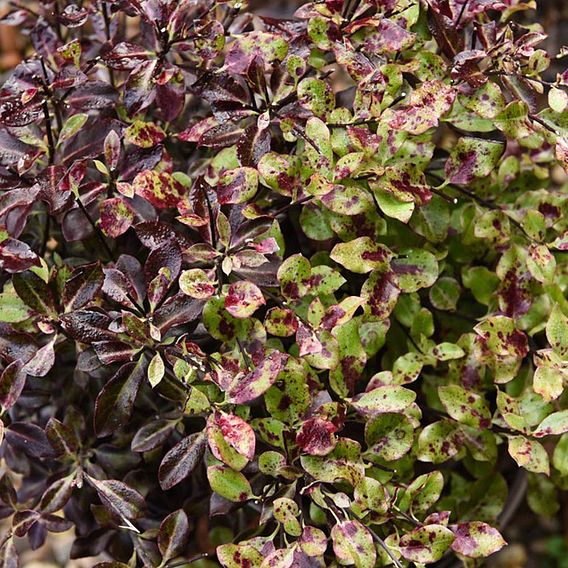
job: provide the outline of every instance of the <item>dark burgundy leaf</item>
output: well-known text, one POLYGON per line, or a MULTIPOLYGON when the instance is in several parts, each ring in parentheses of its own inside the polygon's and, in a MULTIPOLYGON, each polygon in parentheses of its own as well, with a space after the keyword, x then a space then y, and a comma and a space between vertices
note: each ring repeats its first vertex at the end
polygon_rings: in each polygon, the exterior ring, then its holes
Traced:
POLYGON ((74 270, 70 278, 66 281, 62 297, 62 303, 66 312, 74 311, 85 306, 98 296, 103 284, 104 276, 99 262, 82 266, 74 270))
POLYGON ((158 534, 158 546, 162 555, 162 561, 164 562, 177 556, 182 552, 186 545, 188 540, 190 531, 189 522, 187 515, 182 509, 170 513, 161 523, 158 534))
POLYGON ((62 326, 66 333, 67 333, 77 341, 83 343, 90 344, 96 341, 104 341, 115 340, 115 334, 108 329, 111 321, 109 316, 99 311, 91 310, 79 310, 63 315, 59 319, 62 326))
POLYGON ((142 516, 146 508, 146 504, 144 498, 138 492, 119 480, 104 480, 100 481, 88 476, 87 479, 97 492, 104 506, 112 512, 129 520, 133 520, 142 516))
POLYGON ((130 418, 139 389, 145 377, 146 364, 143 357, 136 363, 125 363, 103 388, 96 399, 95 406, 94 426, 98 437, 108 436, 124 426, 130 418))
POLYGON ((17 451, 22 451, 31 457, 40 458, 52 457, 54 453, 50 445, 47 437, 44 431, 38 426, 32 423, 14 422, 7 427, 5 431, 5 436, 8 443, 17 451))
POLYGON ((173 447, 164 457, 160 465, 158 476, 161 488, 165 490, 170 489, 179 483, 189 475, 201 461, 205 452, 206 442, 206 436, 204 432, 199 432, 188 436, 184 438, 173 447))
POLYGON ((177 422, 169 420, 159 419, 153 421, 150 423, 145 425, 137 432, 132 441, 131 446, 132 450, 136 452, 144 452, 153 450, 162 445, 163 445, 170 435, 174 430, 177 422))
POLYGON ((21 361, 15 360, 5 368, 0 376, 0 404, 4 411, 9 410, 17 401, 25 385, 26 378, 26 374, 23 368, 21 361))

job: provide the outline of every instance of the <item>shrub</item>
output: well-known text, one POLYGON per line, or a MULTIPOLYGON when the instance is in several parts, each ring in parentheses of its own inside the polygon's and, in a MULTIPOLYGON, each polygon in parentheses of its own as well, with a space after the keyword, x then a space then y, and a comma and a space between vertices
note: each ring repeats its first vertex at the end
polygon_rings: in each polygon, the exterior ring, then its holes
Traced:
POLYGON ((568 397, 564 391, 568 345, 566 185, 560 167, 568 168, 568 72, 556 72, 559 58, 538 47, 546 36, 529 18, 527 3, 441 0, 329 0, 302 5, 291 19, 275 19, 250 13, 235 0, 44 2, 16 2, 5 20, 28 32, 35 52, 12 73, 0 91, 0 261, 3 290, 0 296, 0 386, 6 471, 0 482, 1 515, 12 520, 1 544, 3 567, 17 566, 15 538, 27 535, 31 548, 41 547, 48 533, 76 529, 72 558, 106 553, 105 567, 236 567, 401 566, 433 563, 456 554, 469 567, 506 544, 497 528, 512 517, 528 485, 528 503, 536 514, 555 514, 558 490, 568 486, 568 397))

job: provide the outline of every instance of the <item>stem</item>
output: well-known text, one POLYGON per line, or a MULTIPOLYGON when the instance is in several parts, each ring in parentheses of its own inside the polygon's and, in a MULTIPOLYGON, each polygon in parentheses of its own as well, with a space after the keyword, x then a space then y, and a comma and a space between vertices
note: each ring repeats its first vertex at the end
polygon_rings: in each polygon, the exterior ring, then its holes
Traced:
POLYGON ((112 261, 116 263, 116 257, 101 233, 99 228, 96 224, 92 218, 84 205, 78 196, 75 200, 83 214, 86 218, 92 227, 94 231, 97 238, 105 250, 112 261))
POLYGON ((46 215, 44 227, 43 238, 40 250, 40 254, 39 256, 43 257, 47 249, 47 244, 49 240, 50 224, 50 217, 49 212, 46 206, 46 215))
POLYGON ((399 561, 394 555, 383 539, 376 534, 372 529, 367 526, 367 528, 371 534, 372 537, 383 549, 397 568, 403 568, 402 564, 399 561))
MULTIPOLYGON (((111 23, 107 4, 104 0, 102 3, 102 10, 105 27, 106 37, 107 35, 107 41, 111 42, 111 32, 110 25, 111 23)), ((112 68, 108 67, 109 76, 110 82, 113 88, 116 88, 114 73, 112 68)))
POLYGON ((55 146, 52 127, 51 119, 48 106, 47 99, 44 99, 42 105, 43 112, 46 125, 46 130, 48 142, 48 152, 49 166, 53 165, 54 161, 55 153, 55 146))

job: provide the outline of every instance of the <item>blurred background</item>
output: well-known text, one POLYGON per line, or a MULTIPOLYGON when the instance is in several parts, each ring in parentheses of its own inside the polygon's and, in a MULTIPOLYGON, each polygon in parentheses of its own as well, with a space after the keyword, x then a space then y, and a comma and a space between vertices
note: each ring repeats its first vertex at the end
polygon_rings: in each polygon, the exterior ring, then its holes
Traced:
MULTIPOLYGON (((541 516, 535 524, 535 515, 524 506, 519 509, 503 531, 510 545, 489 560, 486 565, 490 568, 568 568, 568 498, 565 494, 562 500, 564 505, 559 512, 550 511, 551 516, 541 516)), ((90 568, 102 559, 68 560, 70 548, 74 538, 72 534, 64 533, 50 536, 46 545, 37 551, 26 551, 26 544, 23 539, 19 544, 22 551, 21 568, 90 568)), ((533 11, 531 19, 542 24, 549 37, 544 47, 551 54, 557 54, 563 46, 568 46, 568 0, 539 0, 537 10, 533 11)), ((27 37, 17 29, 2 24, 2 18, 10 9, 12 0, 0 0, 0 85, 14 67, 31 53, 31 47, 27 37)), ((297 7, 305 2, 298 0, 253 0, 248 4, 258 14, 274 17, 291 17, 297 7)), ((441 561, 440 568, 458 568, 458 565, 441 561)))

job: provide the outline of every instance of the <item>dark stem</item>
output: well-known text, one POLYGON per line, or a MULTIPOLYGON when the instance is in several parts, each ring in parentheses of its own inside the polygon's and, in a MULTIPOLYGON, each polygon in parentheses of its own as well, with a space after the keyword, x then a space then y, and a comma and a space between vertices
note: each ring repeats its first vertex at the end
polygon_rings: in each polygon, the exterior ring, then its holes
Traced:
POLYGON ((75 201, 93 229, 97 238, 112 261, 116 263, 116 258, 114 253, 109 246, 96 223, 92 218, 84 205, 78 196, 75 201))
POLYGON ((42 106, 46 126, 46 130, 48 142, 48 152, 49 166, 53 165, 54 161, 55 153, 55 144, 54 140, 51 119, 47 100, 46 97, 43 101, 42 106))
MULTIPOLYGON (((111 32, 110 25, 111 23, 107 4, 104 0, 102 3, 102 10, 105 27, 105 30, 108 42, 111 42, 111 32)), ((114 73, 112 68, 108 67, 109 76, 110 82, 113 88, 116 88, 114 73)))

